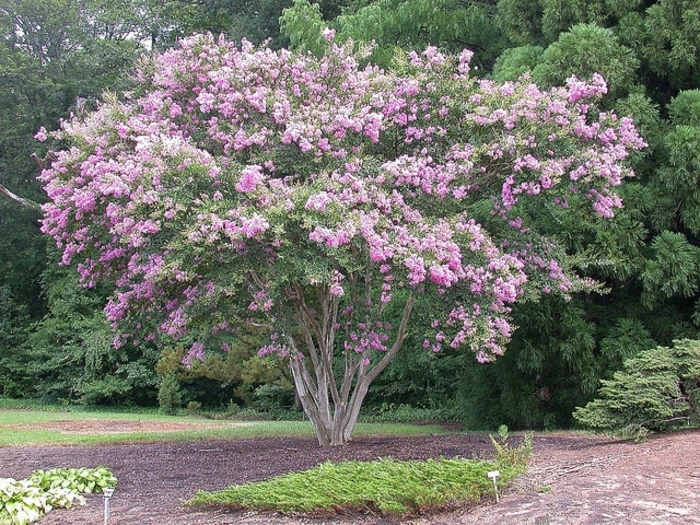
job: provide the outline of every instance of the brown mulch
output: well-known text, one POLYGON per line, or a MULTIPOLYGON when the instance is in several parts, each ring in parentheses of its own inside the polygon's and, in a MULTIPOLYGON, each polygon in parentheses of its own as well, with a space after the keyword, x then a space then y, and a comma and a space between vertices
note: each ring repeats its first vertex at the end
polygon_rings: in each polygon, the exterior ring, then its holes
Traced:
MULTIPOLYGON (((487 436, 459 434, 404 438, 380 438, 362 437, 343 447, 320 448, 314 439, 293 438, 85 446, 52 446, 0 447, 0 477, 24 478, 36 469, 104 465, 111 468, 120 481, 111 503, 110 525, 329 525, 374 524, 451 525, 464 524, 497 525, 700 524, 700 431, 685 431, 669 435, 652 436, 648 442, 640 444, 572 433, 540 434, 535 436, 535 455, 530 471, 501 493, 498 504, 493 497, 476 505, 464 506, 428 516, 396 517, 367 514, 338 514, 310 517, 218 509, 187 509, 180 504, 200 489, 211 490, 309 468, 327 460, 392 458, 399 459, 422 459, 444 457, 490 457, 494 451, 487 436)), ((93 525, 105 522, 102 495, 90 495, 86 505, 51 512, 39 522, 43 525, 93 525)))

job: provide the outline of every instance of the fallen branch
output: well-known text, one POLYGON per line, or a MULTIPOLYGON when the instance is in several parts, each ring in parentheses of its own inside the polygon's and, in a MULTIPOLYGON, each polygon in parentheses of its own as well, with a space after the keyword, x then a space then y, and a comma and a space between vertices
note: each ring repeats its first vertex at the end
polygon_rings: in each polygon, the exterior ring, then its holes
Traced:
POLYGON ((628 453, 621 453, 619 454, 611 454, 599 457, 583 462, 571 462, 543 467, 535 467, 525 476, 538 486, 549 486, 559 481, 564 478, 580 473, 581 471, 593 468, 608 467, 620 460, 632 456, 628 453))

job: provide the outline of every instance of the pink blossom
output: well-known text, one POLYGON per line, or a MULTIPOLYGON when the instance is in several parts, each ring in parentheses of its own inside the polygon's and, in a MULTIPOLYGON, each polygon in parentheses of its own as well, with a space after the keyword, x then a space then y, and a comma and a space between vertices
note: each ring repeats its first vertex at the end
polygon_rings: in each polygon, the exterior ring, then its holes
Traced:
POLYGON ((322 33, 323 38, 328 42, 332 41, 334 39, 336 32, 334 29, 329 28, 325 28, 322 33))
POLYGON ((43 127, 40 127, 36 134, 34 136, 35 139, 40 142, 43 142, 47 140, 48 136, 46 128, 42 126, 43 127))
POLYGON ((329 291, 330 294, 337 297, 341 297, 345 295, 345 291, 343 287, 338 283, 333 283, 330 288, 329 291))
POLYGON ((261 183, 265 181, 265 176, 262 170, 262 167, 258 165, 252 165, 250 166, 246 166, 241 172, 240 178, 236 186, 236 190, 243 193, 253 192, 261 183))
POLYGON ((333 199, 330 194, 324 191, 322 191, 315 195, 310 196, 305 205, 306 209, 322 212, 325 211, 327 205, 333 201, 333 199))

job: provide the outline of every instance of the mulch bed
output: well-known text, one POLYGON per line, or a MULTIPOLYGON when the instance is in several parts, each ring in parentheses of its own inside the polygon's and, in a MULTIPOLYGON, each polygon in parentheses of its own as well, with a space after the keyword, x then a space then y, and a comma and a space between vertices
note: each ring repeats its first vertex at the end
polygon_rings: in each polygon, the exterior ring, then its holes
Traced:
MULTIPOLYGON (((292 471, 308 469, 324 461, 371 460, 379 458, 414 459, 465 457, 489 458, 494 454, 488 435, 458 434, 403 438, 378 438, 362 437, 343 447, 319 447, 314 439, 261 439, 175 443, 148 443, 119 445, 0 447, 0 477, 23 478, 38 469, 103 465, 111 467, 120 481, 111 503, 110 525, 310 525, 392 524, 439 525, 477 524, 481 525, 670 524, 700 523, 700 432, 688 432, 650 439, 648 443, 638 444, 569 433, 537 435, 535 439, 536 456, 529 472, 502 494, 498 504, 492 499, 476 505, 451 509, 429 516, 396 517, 367 514, 338 514, 318 516, 293 516, 222 509, 188 509, 181 504, 199 489, 216 490, 235 484, 265 479, 292 471)), ((104 523, 104 508, 102 495, 91 495, 86 506, 53 511, 40 521, 41 525, 92 525, 104 523)))

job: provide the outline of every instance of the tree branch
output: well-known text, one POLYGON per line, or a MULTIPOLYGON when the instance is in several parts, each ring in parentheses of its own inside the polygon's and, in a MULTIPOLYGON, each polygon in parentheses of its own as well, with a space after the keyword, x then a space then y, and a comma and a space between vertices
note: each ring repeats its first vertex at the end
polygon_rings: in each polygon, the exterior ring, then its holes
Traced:
POLYGON ((389 363, 396 355, 403 344, 406 335, 406 331, 415 301, 415 294, 411 291, 404 309, 400 322, 395 341, 391 348, 387 351, 382 359, 372 370, 367 373, 367 377, 370 384, 384 370, 389 363))
POLYGON ((41 211, 41 208, 39 204, 35 202, 18 196, 9 190, 0 183, 0 192, 23 206, 37 211, 41 211))

